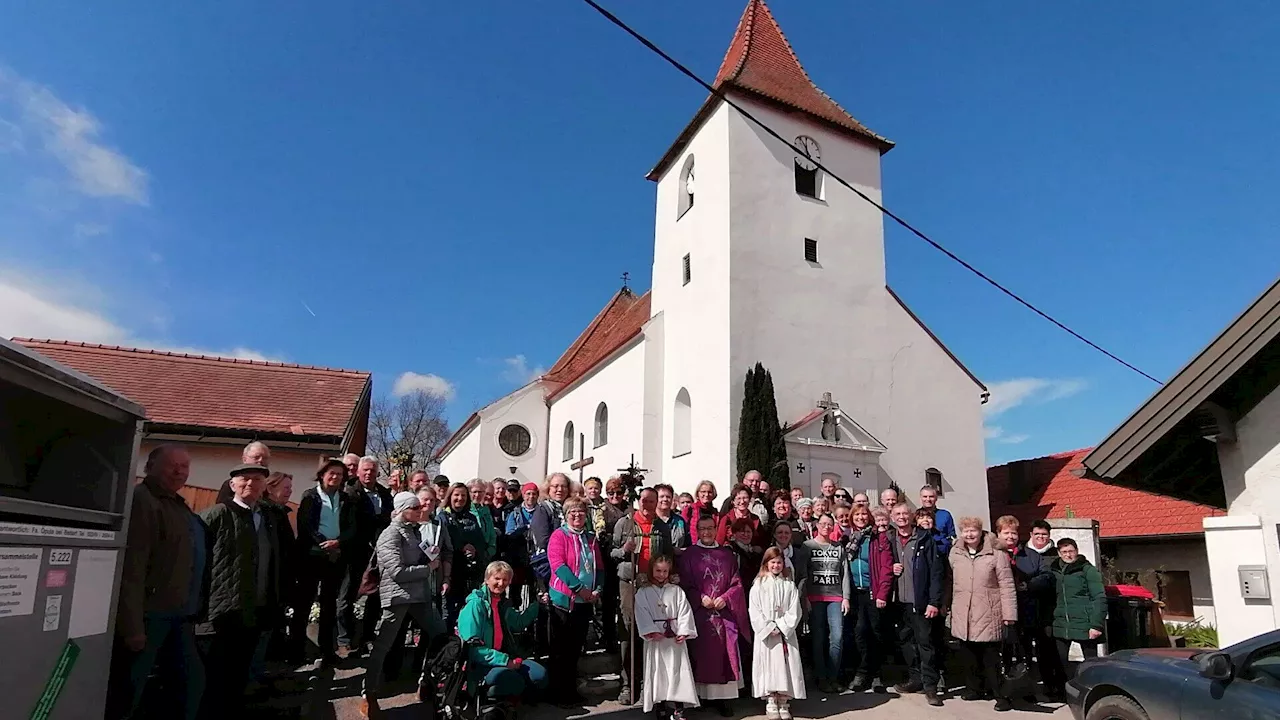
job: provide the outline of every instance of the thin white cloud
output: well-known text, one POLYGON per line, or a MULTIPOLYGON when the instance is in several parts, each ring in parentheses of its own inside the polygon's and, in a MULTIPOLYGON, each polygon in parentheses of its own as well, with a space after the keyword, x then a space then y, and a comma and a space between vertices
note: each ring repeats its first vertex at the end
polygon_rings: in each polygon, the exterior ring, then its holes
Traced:
POLYGON ((994 417, 1011 409, 1027 403, 1040 404, 1065 398, 1078 393, 1088 386, 1084 380, 1071 379, 1018 378, 989 384, 990 399, 982 408, 986 417, 994 417))
POLYGON ((101 314, 60 301, 34 287, 20 285, 0 279, 0 336, 9 337, 17 336, 68 339, 94 343, 117 344, 124 342, 130 336, 126 330, 101 314))
POLYGON ((285 362, 284 357, 269 355, 250 348, 240 347, 235 347, 228 350, 211 350, 197 347, 181 346, 172 346, 150 343, 134 346, 149 349, 178 354, 199 355, 266 362, 285 362))
POLYGON ((1005 435, 1002 426, 988 426, 984 428, 984 436, 987 440, 991 440, 1003 444, 1020 444, 1030 438, 1030 435, 1026 434, 1005 435))
MULTIPOLYGON (((279 361, 283 359, 249 348, 239 347, 223 350, 214 350, 189 346, 180 346, 137 337, 129 330, 102 313, 85 308, 86 303, 74 293, 58 293, 45 286, 30 282, 21 283, 0 277, 0 337, 24 337, 65 340, 151 349, 184 354, 201 355, 265 361, 279 361)), ((92 291, 81 290, 80 295, 93 295, 92 291)))
POLYGON ((21 128, 16 124, 0 118, 0 153, 16 153, 21 152, 25 149, 24 142, 24 134, 21 128))
MULTIPOLYGON (((990 398, 983 408, 984 415, 988 423, 998 416, 1016 407, 1031 404, 1043 404, 1075 395, 1087 387, 1087 382, 1079 379, 1017 378, 993 383, 988 386, 990 398)), ((984 436, 986 440, 1002 444, 1014 445, 1022 443, 1029 439, 1030 435, 1023 433, 1006 434, 1003 426, 988 424, 984 428, 984 436)))
POLYGON ((393 384, 392 393, 396 398, 415 392, 423 392, 450 400, 455 396, 455 388, 449 381, 435 374, 421 374, 411 371, 407 371, 398 376, 393 384))
POLYGON ((526 355, 519 354, 503 359, 504 368, 503 378, 509 382, 520 385, 524 385, 546 373, 546 369, 540 366, 529 368, 526 355))
MULTIPOLYGON (((21 114, 16 123, 5 120, 6 125, 15 125, 19 141, 26 131, 41 139, 44 149, 65 168, 77 190, 86 196, 118 199, 138 205, 148 205, 148 174, 121 152, 100 142, 101 122, 85 108, 74 108, 62 100, 49 88, 22 78, 10 69, 0 66, 0 98, 12 98, 21 114)), ((5 135, 15 137, 12 130, 5 135)))
POLYGON ((106 224, 87 222, 75 223, 73 227, 73 233, 75 237, 83 239, 95 237, 106 234, 111 230, 106 224))

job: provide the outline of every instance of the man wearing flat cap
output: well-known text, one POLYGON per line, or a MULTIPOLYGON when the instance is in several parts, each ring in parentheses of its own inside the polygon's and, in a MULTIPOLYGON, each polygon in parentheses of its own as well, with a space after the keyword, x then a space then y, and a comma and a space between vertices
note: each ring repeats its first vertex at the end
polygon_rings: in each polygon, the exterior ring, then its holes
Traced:
POLYGON ((256 463, 242 463, 229 472, 232 497, 205 510, 202 516, 207 526, 211 545, 209 605, 208 618, 215 630, 207 661, 208 681, 203 717, 221 718, 241 710, 253 655, 262 632, 269 631, 281 601, 279 583, 281 554, 276 526, 279 517, 259 506, 270 470, 256 463))

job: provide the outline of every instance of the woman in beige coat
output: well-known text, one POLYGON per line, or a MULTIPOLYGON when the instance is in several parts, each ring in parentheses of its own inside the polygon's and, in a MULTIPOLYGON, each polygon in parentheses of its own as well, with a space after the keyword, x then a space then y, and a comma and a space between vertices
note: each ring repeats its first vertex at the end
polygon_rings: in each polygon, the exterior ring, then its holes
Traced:
POLYGON ((974 517, 964 517, 959 520, 959 537, 949 556, 953 579, 953 601, 951 609, 951 633, 961 644, 966 667, 966 687, 960 699, 972 701, 996 695, 995 711, 1007 711, 1011 709, 1010 699, 999 696, 1000 676, 1000 645, 1007 629, 1017 621, 1016 593, 1012 569, 1007 554, 998 551, 994 535, 984 532, 982 519, 974 517))

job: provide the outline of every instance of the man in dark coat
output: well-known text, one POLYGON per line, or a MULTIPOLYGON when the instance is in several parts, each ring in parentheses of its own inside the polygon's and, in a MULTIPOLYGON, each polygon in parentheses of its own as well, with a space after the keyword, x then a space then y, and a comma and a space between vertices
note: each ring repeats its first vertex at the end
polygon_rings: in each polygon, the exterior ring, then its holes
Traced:
MULTIPOLYGON (((356 482, 346 490, 356 504, 357 527, 356 538, 344 555, 346 574, 338 606, 338 645, 349 649, 372 648, 379 612, 366 612, 361 621, 358 634, 355 624, 354 606, 358 598, 362 578, 373 554, 375 544, 382 531, 390 524, 393 501, 389 489, 378 483, 378 460, 371 456, 359 458, 357 465, 356 482)), ((366 607, 380 608, 380 598, 376 590, 366 601, 366 607)))
POLYGON ((275 525, 278 516, 260 506, 269 471, 260 465, 240 464, 230 471, 233 500, 212 506, 203 513, 211 545, 211 581, 207 616, 214 629, 208 660, 208 681, 203 712, 207 718, 223 718, 241 709, 254 652, 262 632, 270 627, 279 610, 280 596, 280 535, 275 525))
POLYGON ((890 517, 895 528, 890 544, 894 552, 895 594, 892 615, 898 628, 898 637, 908 669, 908 681, 894 687, 901 694, 924 691, 927 704, 935 706, 943 705, 936 689, 940 680, 939 657, 935 643, 934 624, 940 621, 939 616, 944 603, 944 582, 946 561, 940 554, 933 534, 915 525, 913 511, 903 503, 894 507, 890 517))
POLYGON ((135 717, 141 707, 148 679, 155 673, 165 691, 164 707, 175 720, 195 720, 201 703, 205 669, 196 645, 194 626, 205 605, 209 582, 208 533, 203 521, 192 512, 179 492, 186 485, 190 470, 190 456, 180 445, 161 445, 151 451, 146 460, 144 480, 134 487, 117 610, 115 647, 112 653, 106 714, 107 720, 135 717))

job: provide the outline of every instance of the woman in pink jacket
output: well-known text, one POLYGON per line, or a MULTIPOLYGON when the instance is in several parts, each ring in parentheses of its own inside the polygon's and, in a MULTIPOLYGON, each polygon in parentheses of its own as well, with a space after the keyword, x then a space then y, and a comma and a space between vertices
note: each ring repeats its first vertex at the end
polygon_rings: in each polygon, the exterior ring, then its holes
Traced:
POLYGON ((576 690, 576 666, 583 649, 589 622, 603 584, 603 559, 595 537, 587 526, 587 505, 581 498, 571 498, 563 502, 564 524, 549 537, 547 552, 551 575, 549 580, 550 614, 550 653, 548 665, 550 698, 562 708, 580 706, 583 700, 576 690))

